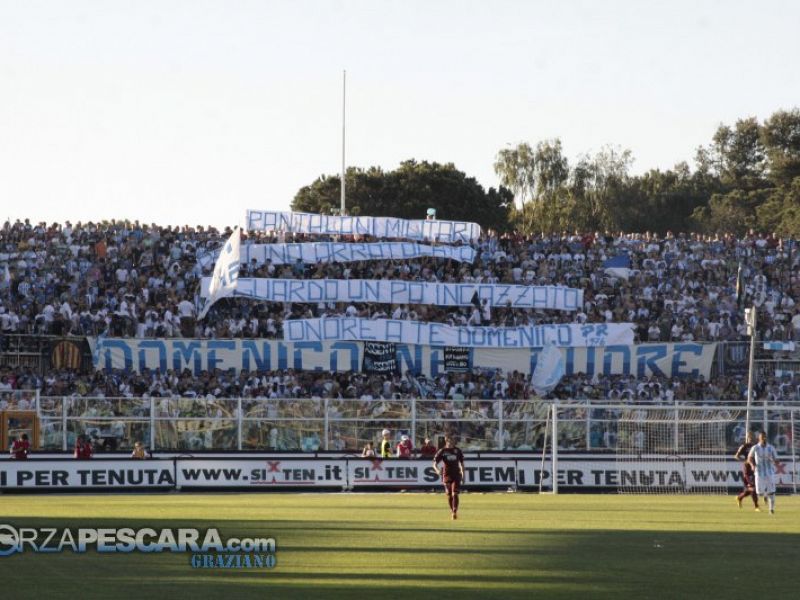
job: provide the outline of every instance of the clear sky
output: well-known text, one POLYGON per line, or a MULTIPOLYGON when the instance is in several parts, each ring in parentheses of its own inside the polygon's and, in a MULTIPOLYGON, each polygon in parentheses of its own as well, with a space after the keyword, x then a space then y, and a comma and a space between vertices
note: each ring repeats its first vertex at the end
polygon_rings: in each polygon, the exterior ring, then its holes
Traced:
POLYGON ((341 157, 341 70, 348 70, 348 165, 393 168, 404 158, 450 162, 488 187, 498 184, 491 165, 498 150, 510 143, 560 136, 570 159, 609 143, 632 149, 635 172, 693 159, 695 147, 708 142, 718 124, 800 105, 800 3, 795 1, 470 1, 402 0, 396 1, 0 0, 0 217, 55 221, 127 218, 163 224, 241 224, 246 208, 286 209, 297 190, 320 175, 339 172, 341 157))

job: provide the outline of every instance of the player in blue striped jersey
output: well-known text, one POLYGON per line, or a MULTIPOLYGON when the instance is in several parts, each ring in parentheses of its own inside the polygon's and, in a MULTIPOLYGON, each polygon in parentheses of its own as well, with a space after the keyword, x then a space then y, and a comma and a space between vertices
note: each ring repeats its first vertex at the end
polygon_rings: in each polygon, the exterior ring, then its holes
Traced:
POLYGON ((769 507, 770 514, 774 514, 775 510, 775 476, 777 460, 777 455, 773 446, 767 442, 767 437, 765 432, 759 433, 759 442, 750 449, 747 460, 755 472, 755 486, 756 492, 759 496, 763 496, 769 507))

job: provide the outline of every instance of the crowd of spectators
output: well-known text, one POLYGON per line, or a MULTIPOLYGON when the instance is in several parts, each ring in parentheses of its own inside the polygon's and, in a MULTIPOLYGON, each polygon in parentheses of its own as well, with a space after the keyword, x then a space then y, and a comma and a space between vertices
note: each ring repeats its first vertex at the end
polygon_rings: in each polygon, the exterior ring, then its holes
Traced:
MULTIPOLYGON (((3 333, 34 333, 136 337, 281 337, 284 319, 354 314, 369 318, 386 317, 465 324, 509 325, 563 322, 634 322, 637 341, 707 341, 740 339, 747 333, 736 300, 737 267, 742 264, 747 303, 760 307, 760 336, 767 340, 800 340, 800 269, 800 259, 791 242, 769 235, 728 236, 630 234, 488 235, 473 245, 479 253, 474 265, 440 259, 382 260, 340 264, 242 265, 242 277, 403 279, 423 281, 565 285, 585 290, 583 309, 577 312, 542 311, 530 309, 380 305, 257 303, 243 299, 227 299, 217 303, 203 322, 196 321, 200 279, 213 268, 213 261, 205 260, 231 232, 201 227, 164 227, 125 222, 36 225, 26 222, 5 223, 0 233, 0 327, 3 333), (610 276, 602 266, 605 260, 625 252, 630 256, 632 270, 628 279, 610 276)), ((244 244, 312 240, 299 235, 248 234, 244 244)))
MULTIPOLYGON (((494 307, 327 303, 313 304, 267 303, 232 297, 216 303, 205 320, 197 321, 201 277, 211 274, 214 253, 232 232, 202 227, 165 227, 125 222, 40 224, 6 222, 0 231, 0 350, 3 336, 16 333, 85 336, 217 338, 238 337, 281 338, 285 320, 340 315, 442 322, 457 325, 507 326, 546 323, 634 322, 636 341, 734 341, 746 338, 741 305, 759 306, 759 336, 765 340, 800 340, 800 260, 793 241, 754 233, 738 238, 730 235, 587 233, 548 235, 487 234, 473 245, 478 258, 471 264, 435 258, 338 263, 242 264, 240 276, 297 279, 390 279, 452 283, 496 283, 568 286, 584 290, 584 306, 575 312, 494 307), (607 272, 604 261, 624 253, 630 257, 631 269, 627 278, 607 272), (740 264, 745 302, 737 303, 736 281, 740 264)), ((144 415, 154 398, 158 417, 209 419, 204 431, 159 430, 161 447, 227 447, 235 442, 235 398, 242 398, 245 419, 287 419, 268 428, 245 431, 253 447, 319 449, 319 431, 302 423, 320 417, 323 405, 334 424, 329 441, 334 450, 357 447, 380 427, 411 420, 409 399, 416 399, 415 418, 434 433, 462 421, 459 431, 476 448, 537 446, 543 429, 530 423, 545 417, 532 384, 530 375, 486 369, 428 377, 410 374, 380 375, 289 370, 262 372, 96 372, 85 375, 72 370, 50 370, 42 374, 26 367, 0 367, 0 410, 32 408, 30 392, 38 391, 41 397, 70 398, 71 415, 89 420, 144 415), (506 429, 496 426, 500 417, 508 421, 506 429), (369 421, 367 430, 353 422, 369 421)), ((742 403, 746 397, 746 379, 742 375, 682 378, 576 375, 564 377, 548 398, 618 403, 742 403)), ((756 397, 776 403, 800 402, 798 378, 786 375, 756 378, 756 397)), ((375 241, 368 238, 333 238, 249 233, 242 243, 326 241, 375 241)), ((121 419, 106 434, 131 440, 145 434, 121 419)), ((592 447, 613 447, 613 427, 592 429, 592 447)), ((60 418, 53 418, 52 444, 60 445, 60 418)), ((587 435, 576 412, 576 440, 587 435)), ((606 419, 601 409, 592 409, 594 419, 606 419)))
MULTIPOLYGON (((48 371, 44 376, 25 368, 0 368, 0 403, 4 395, 20 390, 38 390, 41 396, 115 398, 191 398, 214 400, 222 398, 267 399, 317 399, 387 401, 415 398, 459 404, 459 401, 526 400, 539 397, 532 387, 530 377, 517 372, 504 373, 500 370, 476 370, 471 373, 449 373, 434 377, 403 375, 373 375, 352 372, 334 373, 312 371, 226 372, 204 372, 196 376, 191 373, 147 371, 143 373, 107 372, 99 371, 85 376, 71 370, 48 371)), ((707 380, 701 376, 673 379, 655 376, 644 378, 622 375, 590 376, 580 374, 564 377, 548 398, 658 404, 677 402, 742 402, 746 396, 746 379, 742 377, 717 377, 707 380)), ((759 379, 756 386, 758 396, 781 402, 800 401, 800 386, 796 380, 787 377, 759 379)))

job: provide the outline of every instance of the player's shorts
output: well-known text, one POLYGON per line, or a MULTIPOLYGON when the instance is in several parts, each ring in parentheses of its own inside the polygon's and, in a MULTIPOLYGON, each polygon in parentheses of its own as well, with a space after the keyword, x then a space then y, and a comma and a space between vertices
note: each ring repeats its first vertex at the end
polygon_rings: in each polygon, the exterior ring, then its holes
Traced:
POLYGON ((461 481, 460 479, 451 478, 447 478, 443 480, 445 488, 448 494, 455 493, 459 493, 460 489, 461 481))
POLYGON ((746 488, 754 487, 755 485, 754 472, 749 469, 743 469, 742 473, 743 475, 743 486, 746 488))
POLYGON ((760 496, 775 493, 775 479, 773 475, 760 475, 756 472, 755 481, 755 485, 756 493, 760 496))

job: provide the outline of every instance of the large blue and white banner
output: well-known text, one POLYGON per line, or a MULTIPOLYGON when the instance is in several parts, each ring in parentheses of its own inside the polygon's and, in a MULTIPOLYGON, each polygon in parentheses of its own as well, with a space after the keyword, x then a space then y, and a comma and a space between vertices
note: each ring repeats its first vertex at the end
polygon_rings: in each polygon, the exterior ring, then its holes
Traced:
POLYGON ((356 216, 333 216, 308 213, 273 211, 248 210, 246 217, 246 230, 254 231, 297 233, 312 235, 366 235, 381 239, 395 239, 424 240, 448 243, 462 242, 467 243, 478 240, 481 235, 481 228, 477 223, 469 222, 438 220, 411 220, 388 217, 356 216))
POLYGON ((534 348, 554 344, 559 347, 589 347, 615 345, 632 345, 634 340, 633 323, 618 323, 566 324, 506 327, 450 326, 446 324, 388 319, 373 319, 336 317, 332 318, 288 320, 284 322, 284 341, 291 342, 318 341, 377 341, 436 346, 462 346, 480 348, 534 348))
MULTIPOLYGON (((187 369, 195 375, 215 369, 241 371, 267 371, 288 369, 331 372, 361 372, 364 363, 365 343, 352 341, 287 343, 277 340, 255 339, 146 339, 88 338, 93 353, 95 370, 120 370, 134 372, 159 369, 163 373, 169 370, 180 372, 187 369)), ((717 344, 685 343, 651 343, 636 345, 620 345, 584 348, 560 348, 566 377, 578 373, 606 375, 631 375, 639 378, 654 375, 661 377, 710 376, 717 344)), ((468 348, 468 362, 472 369, 514 371, 527 375, 535 371, 542 349, 504 349, 468 348)), ((398 371, 435 377, 447 371, 449 347, 396 344, 396 356, 398 371)))
MULTIPOLYGON (((269 261, 272 265, 295 264, 299 261, 306 264, 329 263, 345 263, 376 260, 406 260, 429 257, 473 263, 478 252, 470 246, 455 246, 443 245, 435 246, 413 242, 382 242, 370 243, 310 242, 303 243, 246 244, 241 247, 241 263, 262 265, 269 261)), ((209 252, 198 256, 198 261, 204 265, 216 259, 217 253, 209 252)))
MULTIPOLYGON (((475 292, 481 300, 486 300, 490 306, 571 311, 579 310, 583 303, 583 290, 558 286, 533 286, 498 284, 460 284, 389 280, 335 279, 305 280, 268 278, 238 278, 233 296, 275 302, 316 303, 323 302, 406 304, 449 306, 470 306, 475 292)), ((200 297, 207 297, 211 278, 203 278, 200 297)))

